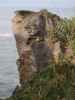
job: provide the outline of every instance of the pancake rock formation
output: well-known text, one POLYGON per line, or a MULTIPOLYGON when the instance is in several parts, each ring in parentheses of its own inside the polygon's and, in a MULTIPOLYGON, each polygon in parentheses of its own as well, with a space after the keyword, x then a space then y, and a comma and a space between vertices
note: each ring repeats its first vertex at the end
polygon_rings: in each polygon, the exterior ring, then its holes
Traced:
POLYGON ((27 81, 31 80, 32 76, 37 72, 40 71, 45 70, 46 66, 47 66, 51 63, 55 63, 57 64, 59 63, 62 50, 61 48, 61 44, 60 40, 57 40, 52 33, 54 33, 54 28, 56 27, 57 23, 61 21, 62 19, 58 16, 54 14, 49 13, 47 10, 42 10, 38 12, 26 11, 16 11, 16 14, 12 20, 12 29, 16 40, 16 44, 19 56, 18 60, 17 61, 20 78, 20 82, 22 86, 26 81, 27 81))

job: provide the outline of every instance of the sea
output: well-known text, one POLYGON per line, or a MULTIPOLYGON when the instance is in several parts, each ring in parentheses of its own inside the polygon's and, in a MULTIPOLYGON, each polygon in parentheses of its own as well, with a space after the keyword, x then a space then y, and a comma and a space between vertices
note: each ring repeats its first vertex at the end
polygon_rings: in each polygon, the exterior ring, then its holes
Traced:
POLYGON ((16 60, 18 56, 16 46, 15 40, 13 36, 0 36, 0 98, 6 98, 12 95, 13 92, 15 88, 19 83, 19 76, 18 69, 16 64, 16 60))

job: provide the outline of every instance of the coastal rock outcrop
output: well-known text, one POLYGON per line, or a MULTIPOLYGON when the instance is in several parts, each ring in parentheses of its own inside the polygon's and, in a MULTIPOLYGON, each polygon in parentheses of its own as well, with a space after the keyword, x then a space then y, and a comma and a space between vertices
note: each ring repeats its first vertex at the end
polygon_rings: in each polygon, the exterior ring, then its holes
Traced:
POLYGON ((75 18, 71 19, 63 19, 56 15, 51 13, 46 10, 42 10, 38 12, 28 11, 17 11, 16 14, 12 20, 13 25, 12 26, 13 31, 15 39, 16 39, 16 45, 19 57, 17 60, 17 62, 20 78, 21 87, 17 86, 13 93, 11 97, 10 97, 5 100, 75 100, 75 18))
MULTIPOLYGON (((52 37, 51 37, 50 33, 52 33, 54 29, 53 29, 57 22, 60 21, 60 17, 56 15, 53 14, 49 15, 48 11, 44 10, 43 10, 39 12, 25 11, 17 11, 15 16, 14 17, 12 21, 13 23, 12 27, 14 35, 16 40, 16 44, 19 56, 18 61, 17 59, 17 63, 19 67, 20 81, 21 84, 31 79, 31 78, 34 73, 42 70, 45 69, 46 66, 48 66, 48 64, 52 62, 53 59, 55 59, 56 60, 56 58, 55 57, 53 58, 53 53, 52 54, 53 49, 53 45, 54 45, 52 41, 52 37)), ((59 42, 56 44, 58 44, 55 49, 56 49, 57 51, 58 47, 60 49, 60 46, 59 42)), ((60 50, 58 50, 59 51, 56 55, 58 56, 59 54, 60 56, 60 50)), ((59 61, 57 61, 55 61, 57 62, 59 61)), ((54 55, 55 56, 55 54, 54 55)))
MULTIPOLYGON (((26 82, 30 80, 31 80, 32 76, 37 72, 39 72, 45 69, 50 63, 54 63, 58 64, 60 62, 60 58, 62 58, 62 54, 67 54, 64 50, 63 52, 62 47, 63 42, 59 38, 55 37, 56 33, 55 31, 55 27, 57 26, 59 22, 64 21, 60 17, 45 10, 42 10, 38 12, 26 11, 17 11, 16 14, 13 19, 12 22, 13 23, 12 28, 16 41, 17 50, 18 50, 19 57, 17 61, 19 71, 20 79, 21 86, 22 85, 26 82)), ((65 48, 65 44, 63 47, 64 48, 65 48)), ((60 31, 60 28, 59 29, 60 31)), ((73 61, 74 63, 74 60, 73 61)))

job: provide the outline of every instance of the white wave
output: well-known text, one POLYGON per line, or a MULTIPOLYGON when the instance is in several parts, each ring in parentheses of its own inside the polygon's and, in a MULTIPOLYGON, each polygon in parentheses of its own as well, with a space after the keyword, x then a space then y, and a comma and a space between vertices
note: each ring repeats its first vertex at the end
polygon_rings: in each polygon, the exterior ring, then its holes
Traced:
POLYGON ((2 33, 4 34, 0 34, 0 37, 12 37, 14 35, 10 33, 11 34, 2 33))

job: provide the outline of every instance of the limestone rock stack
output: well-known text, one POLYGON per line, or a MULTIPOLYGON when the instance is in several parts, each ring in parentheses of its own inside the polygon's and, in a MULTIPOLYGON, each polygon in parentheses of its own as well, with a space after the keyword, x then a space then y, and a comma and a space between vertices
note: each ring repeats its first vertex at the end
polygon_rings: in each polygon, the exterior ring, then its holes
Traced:
MULTIPOLYGON (((46 66, 48 66, 49 63, 52 63, 53 59, 57 59, 52 55, 54 54, 53 51, 54 41, 51 39, 53 38, 52 35, 51 35, 54 30, 54 28, 57 23, 60 19, 60 17, 53 14, 49 14, 48 11, 44 10, 42 10, 38 12, 26 11, 17 11, 16 14, 12 20, 12 29, 16 40, 16 44, 19 56, 18 61, 17 59, 18 66, 20 77, 20 83, 22 84, 29 80, 30 80, 34 73, 40 71, 44 70, 46 66)), ((59 45, 57 45, 55 49, 56 51, 58 47, 60 49, 60 44, 57 43, 61 43, 59 42, 56 43, 59 45)), ((58 50, 58 55, 56 52, 56 55, 59 56, 61 51, 62 50, 58 50)), ((58 57, 56 58, 60 59, 58 57)))

